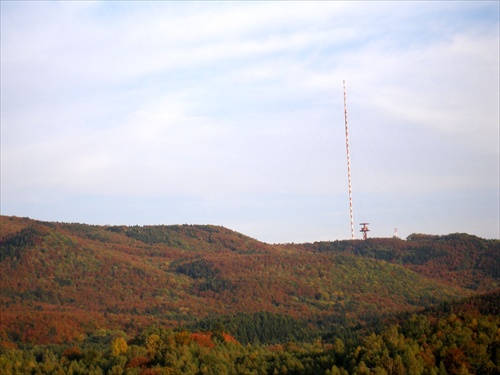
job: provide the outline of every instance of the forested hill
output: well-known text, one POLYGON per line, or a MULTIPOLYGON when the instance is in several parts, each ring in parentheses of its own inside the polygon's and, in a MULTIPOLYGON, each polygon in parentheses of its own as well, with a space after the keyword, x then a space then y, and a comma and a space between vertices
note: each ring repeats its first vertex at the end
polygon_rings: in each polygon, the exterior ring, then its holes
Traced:
MULTIPOLYGON (((342 241, 295 244, 270 245, 222 227, 206 225, 144 226, 96 226, 81 224, 51 223, 21 218, 1 216, 0 287, 1 316, 0 335, 2 342, 29 342, 38 343, 63 342, 100 328, 117 329, 133 333, 150 324, 157 324, 167 327, 208 324, 219 316, 230 326, 259 326, 258 322, 272 322, 304 335, 363 326, 378 319, 404 311, 417 311, 429 306, 498 289, 500 242, 462 234, 441 236, 413 235, 406 239, 372 239, 365 241, 342 241)), ((254 337, 264 337, 262 332, 247 332, 254 337)), ((270 333, 275 339, 280 332, 270 333)))
POLYGON ((461 286, 469 289, 481 291, 491 290, 500 286, 496 283, 500 278, 500 241, 483 239, 476 236, 460 233, 439 236, 435 235, 412 234, 405 240, 394 238, 375 238, 362 241, 348 241, 318 242, 300 246, 315 252, 328 253, 347 253, 355 255, 389 262, 402 265, 427 277, 461 286))

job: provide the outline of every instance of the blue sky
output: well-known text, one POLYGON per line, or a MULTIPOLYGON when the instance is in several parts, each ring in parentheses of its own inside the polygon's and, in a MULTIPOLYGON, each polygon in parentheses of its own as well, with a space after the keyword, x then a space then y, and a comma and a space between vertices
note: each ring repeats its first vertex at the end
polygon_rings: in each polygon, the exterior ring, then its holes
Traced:
POLYGON ((266 242, 304 242, 350 238, 342 81, 346 79, 355 223, 369 221, 373 237, 392 236, 396 227, 401 238, 413 233, 443 234, 465 232, 488 238, 499 238, 499 2, 494 1, 388 2, 1 2, 1 214, 25 216, 40 220, 102 224, 218 224, 266 242))

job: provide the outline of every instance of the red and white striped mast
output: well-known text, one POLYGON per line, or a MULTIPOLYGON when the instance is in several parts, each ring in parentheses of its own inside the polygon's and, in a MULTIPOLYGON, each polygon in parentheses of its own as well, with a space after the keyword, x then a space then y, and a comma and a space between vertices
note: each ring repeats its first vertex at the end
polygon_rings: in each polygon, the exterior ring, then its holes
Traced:
POLYGON ((346 94, 346 89, 345 80, 343 81, 344 97, 344 110, 345 126, 346 142, 347 164, 348 180, 349 202, 350 213, 351 235, 351 239, 355 239, 353 212, 352 195, 351 173, 350 160, 349 146, 348 125, 347 113, 346 94))

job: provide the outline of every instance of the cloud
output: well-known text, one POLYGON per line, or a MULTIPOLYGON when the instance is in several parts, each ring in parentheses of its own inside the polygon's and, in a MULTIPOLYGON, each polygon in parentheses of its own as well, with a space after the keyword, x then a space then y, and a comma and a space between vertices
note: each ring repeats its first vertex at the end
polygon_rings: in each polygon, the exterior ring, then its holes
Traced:
MULTIPOLYGON (((179 200, 193 209, 181 212, 186 223, 206 218, 217 224, 241 223, 241 229, 262 227, 259 222, 278 222, 294 230, 278 229, 282 239, 303 229, 302 239, 327 228, 313 229, 318 220, 336 221, 346 196, 346 183, 342 80, 346 78, 355 194, 387 205, 386 194, 401 197, 400 203, 413 209, 414 203, 403 203, 405 195, 428 196, 498 187, 498 101, 498 20, 491 16, 499 4, 483 3, 391 3, 299 2, 215 3, 135 2, 31 3, 2 3, 2 201, 15 215, 15 201, 43 201, 56 192, 68 198, 89 195, 100 201, 127 197, 137 199, 132 207, 156 207, 159 201, 172 202, 179 200)), ((150 223, 167 218, 152 212, 150 223)), ((131 208, 127 221, 132 223, 135 210, 131 208)), ((98 221, 98 213, 89 216, 98 221)))

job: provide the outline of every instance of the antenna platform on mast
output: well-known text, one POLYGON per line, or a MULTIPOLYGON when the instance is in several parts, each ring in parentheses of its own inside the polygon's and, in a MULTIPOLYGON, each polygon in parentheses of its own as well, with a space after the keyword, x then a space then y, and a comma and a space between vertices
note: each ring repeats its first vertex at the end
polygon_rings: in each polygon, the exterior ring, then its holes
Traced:
POLYGON ((365 240, 369 237, 367 237, 367 232, 371 231, 370 230, 368 227, 369 223, 361 223, 359 224, 363 226, 362 227, 359 231, 363 233, 363 240, 365 240))

